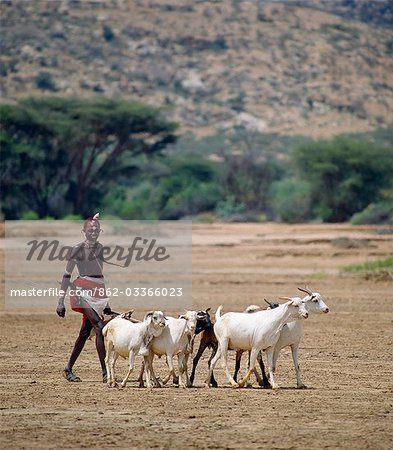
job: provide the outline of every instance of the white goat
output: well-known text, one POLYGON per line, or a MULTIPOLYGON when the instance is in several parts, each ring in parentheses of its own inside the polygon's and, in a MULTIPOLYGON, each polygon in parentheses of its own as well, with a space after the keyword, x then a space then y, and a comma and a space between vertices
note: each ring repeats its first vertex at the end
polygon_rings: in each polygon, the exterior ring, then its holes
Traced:
POLYGON ((189 354, 191 351, 191 339, 195 331, 197 319, 197 311, 186 311, 186 313, 178 318, 171 317, 167 317, 166 326, 161 335, 154 338, 149 346, 150 352, 145 361, 145 367, 146 379, 152 377, 154 384, 159 386, 159 383, 155 375, 152 363, 154 355, 161 356, 166 355, 169 372, 167 376, 162 381, 165 385, 175 374, 173 363, 173 357, 178 355, 179 387, 188 387, 190 383, 187 370, 187 365, 189 354), (146 372, 146 361, 148 366, 146 372))
MULTIPOLYGON (((293 321, 288 323, 283 327, 278 340, 273 351, 273 372, 275 372, 278 357, 281 350, 285 347, 290 346, 296 374, 298 388, 306 388, 306 386, 301 380, 300 367, 298 363, 298 351, 303 332, 303 321, 293 321)), ((301 291, 304 292, 308 295, 302 299, 305 305, 305 309, 309 314, 328 313, 329 309, 323 300, 321 295, 316 292, 312 292, 308 289, 297 288, 301 291)), ((262 382, 258 373, 254 372, 259 384, 266 387, 269 386, 265 378, 263 362, 259 358, 263 358, 261 354, 258 359, 262 372, 264 381, 262 382)), ((238 351, 236 357, 236 366, 234 378, 236 380, 238 371, 240 367, 240 360, 242 351, 238 351)), ((244 311, 251 314, 261 309, 261 307, 255 305, 251 305, 244 311)), ((270 308, 274 308, 279 305, 265 301, 269 304, 270 308)), ((286 299, 286 297, 280 297, 286 299)))
MULTIPOLYGON (((285 347, 290 346, 294 365, 296 373, 297 383, 297 388, 306 388, 306 385, 301 380, 300 367, 298 361, 298 355, 299 347, 303 332, 303 321, 294 321, 288 323, 282 328, 279 339, 274 347, 273 354, 273 373, 275 370, 280 351, 285 347)), ((297 288, 301 291, 307 293, 307 296, 302 299, 305 305, 305 309, 309 314, 328 313, 329 309, 327 305, 324 302, 320 294, 316 292, 312 292, 307 289, 297 288)))
MULTIPOLYGON (((118 357, 129 358, 129 369, 127 374, 121 384, 124 388, 133 370, 135 358, 142 346, 146 346, 153 338, 160 335, 165 328, 166 320, 163 311, 154 311, 146 314, 142 322, 136 323, 119 316, 110 321, 103 329, 102 333, 104 337, 106 352, 106 356, 105 360, 108 377, 107 383, 109 387, 117 387, 114 370, 115 364, 118 357)), ((148 387, 151 387, 148 380, 148 387)))
POLYGON ((267 350, 268 368, 271 383, 273 390, 279 387, 274 380, 272 367, 273 349, 280 336, 281 329, 286 323, 299 318, 307 318, 308 314, 300 298, 296 297, 274 309, 262 311, 258 311, 251 314, 247 313, 242 313, 230 312, 221 316, 222 304, 216 312, 216 322, 214 326, 214 331, 218 341, 218 350, 211 363, 208 376, 206 380, 206 386, 210 386, 210 381, 212 372, 217 361, 222 357, 222 366, 232 386, 236 387, 244 386, 254 369, 258 354, 262 350, 267 350), (250 363, 248 372, 241 382, 237 383, 230 374, 227 363, 227 354, 228 348, 235 349, 247 350, 251 351, 250 356, 250 363))

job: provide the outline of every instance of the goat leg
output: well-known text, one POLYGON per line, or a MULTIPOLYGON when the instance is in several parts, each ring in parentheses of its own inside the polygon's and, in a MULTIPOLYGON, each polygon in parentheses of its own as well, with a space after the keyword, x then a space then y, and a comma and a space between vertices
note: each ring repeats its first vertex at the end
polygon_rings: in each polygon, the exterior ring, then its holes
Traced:
POLYGON ((208 345, 208 343, 203 339, 201 339, 199 347, 196 355, 193 359, 193 365, 190 377, 190 383, 192 387, 195 377, 196 368, 201 357, 208 345))
MULTIPOLYGON (((218 347, 218 343, 214 343, 213 345, 212 343, 213 350, 208 362, 208 366, 210 369, 210 365, 212 360, 217 352, 218 347)), ((211 386, 214 387, 218 387, 218 384, 214 377, 214 374, 212 370, 210 381, 211 386)))
POLYGON ((239 387, 243 387, 247 382, 249 378, 253 372, 255 368, 256 361, 259 350, 253 348, 250 353, 250 357, 249 368, 247 372, 245 377, 238 383, 239 387))
POLYGON ((211 380, 213 375, 213 371, 214 367, 217 362, 221 357, 221 349, 222 348, 218 347, 216 352, 209 362, 209 371, 208 376, 205 382, 205 387, 211 388, 211 380))
POLYGON ((307 387, 301 380, 301 376, 300 367, 298 361, 298 354, 299 346, 298 344, 296 345, 292 345, 291 347, 293 362, 295 367, 297 382, 297 388, 300 389, 306 389, 307 387))
POLYGON ((169 372, 167 376, 162 380, 163 384, 166 385, 171 377, 175 376, 175 373, 173 363, 173 355, 167 355, 167 363, 169 368, 169 372))
POLYGON ((262 351, 260 351, 257 358, 262 374, 262 381, 261 379, 257 377, 259 386, 266 388, 271 388, 269 381, 266 375, 264 363, 263 362, 262 351))
POLYGON ((233 377, 233 378, 237 383, 237 378, 239 370, 240 370, 241 360, 243 352, 243 350, 238 350, 237 349, 236 354, 235 371, 233 377))
POLYGON ((270 346, 270 350, 266 350, 267 356, 268 369, 270 385, 271 385, 272 389, 279 389, 279 385, 275 382, 273 374, 273 350, 270 346))
MULTIPOLYGON (((147 373, 148 369, 147 364, 147 360, 146 362, 147 357, 144 357, 144 361, 142 363, 140 373, 138 379, 139 387, 143 388, 144 386, 143 374, 145 373, 145 376, 147 377, 147 373)), ((147 384, 149 384, 147 378, 146 379, 147 384)))

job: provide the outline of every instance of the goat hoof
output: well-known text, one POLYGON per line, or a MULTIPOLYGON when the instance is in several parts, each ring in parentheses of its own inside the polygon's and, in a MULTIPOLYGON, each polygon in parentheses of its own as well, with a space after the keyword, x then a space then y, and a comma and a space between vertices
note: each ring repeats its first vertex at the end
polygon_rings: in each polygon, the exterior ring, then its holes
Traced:
POLYGON ((305 384, 301 383, 302 384, 297 385, 297 389, 307 389, 307 386, 305 384))
POLYGON ((205 388, 211 388, 211 384, 209 383, 205 383, 204 387, 205 385, 205 388))
POLYGON ((272 389, 275 390, 281 389, 279 388, 281 387, 277 384, 273 384, 275 385, 272 385, 272 389))
POLYGON ((242 388, 243 386, 242 384, 238 383, 234 384, 231 386, 235 389, 242 388))

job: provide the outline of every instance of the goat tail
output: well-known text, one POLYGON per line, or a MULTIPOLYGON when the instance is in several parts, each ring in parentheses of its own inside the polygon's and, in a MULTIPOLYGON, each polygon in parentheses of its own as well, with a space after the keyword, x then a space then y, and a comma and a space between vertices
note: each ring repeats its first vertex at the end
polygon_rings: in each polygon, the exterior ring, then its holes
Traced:
POLYGON ((215 319, 216 321, 220 319, 221 317, 221 312, 223 307, 221 304, 217 309, 215 315, 215 319))

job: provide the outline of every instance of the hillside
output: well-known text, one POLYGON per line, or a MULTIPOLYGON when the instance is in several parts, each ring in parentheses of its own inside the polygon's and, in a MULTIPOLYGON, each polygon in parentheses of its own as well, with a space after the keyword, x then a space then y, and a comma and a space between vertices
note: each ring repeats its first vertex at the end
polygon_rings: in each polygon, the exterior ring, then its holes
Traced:
POLYGON ((126 0, 88 1, 9 1, 1 1, 1 57, 0 74, 2 101, 14 100, 22 96, 47 94, 136 98, 153 105, 166 105, 169 116, 181 123, 181 131, 191 131, 198 137, 212 134, 218 129, 243 124, 257 131, 325 137, 344 132, 364 132, 393 125, 393 36, 391 2, 375 2, 377 6, 367 7, 368 2, 341 0, 319 2, 311 0, 291 2, 269 1, 126 0))

